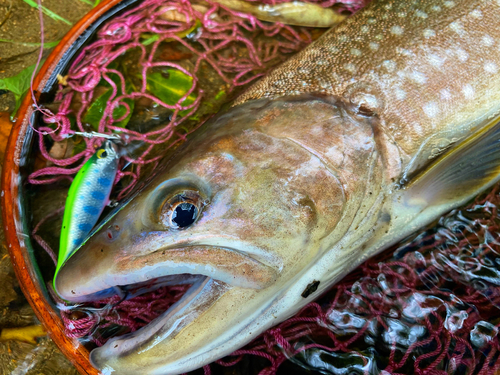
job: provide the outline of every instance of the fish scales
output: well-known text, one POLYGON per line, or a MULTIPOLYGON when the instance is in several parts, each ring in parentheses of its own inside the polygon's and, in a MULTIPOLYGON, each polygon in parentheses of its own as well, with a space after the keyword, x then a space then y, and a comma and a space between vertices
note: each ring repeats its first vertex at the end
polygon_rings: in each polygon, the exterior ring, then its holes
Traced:
POLYGON ((108 219, 62 267, 54 286, 61 296, 71 302, 91 301, 112 295, 117 289, 132 290, 155 283, 171 283, 178 275, 180 283, 188 273, 193 285, 181 300, 148 325, 130 335, 115 338, 91 353, 91 362, 105 374, 178 374, 193 370, 236 350, 265 330, 289 317, 367 259, 471 198, 500 179, 500 130, 498 111, 500 104, 500 78, 496 73, 500 54, 499 39, 500 3, 493 1, 381 1, 377 1, 328 33, 245 92, 231 108, 215 117, 169 160, 155 178, 108 219), (175 221, 188 212, 189 220, 175 221))
POLYGON ((393 176, 397 176, 402 168, 406 168, 425 140, 429 144, 412 168, 417 169, 426 159, 436 156, 469 133, 486 116, 498 112, 500 100, 497 88, 500 84, 500 29, 498 25, 500 6, 498 0, 446 1, 374 1, 363 11, 334 28, 308 48, 275 69, 236 100, 235 105, 264 97, 269 98, 312 92, 321 92, 369 109, 378 115, 382 131, 389 141, 394 142, 403 164, 394 166, 393 176))

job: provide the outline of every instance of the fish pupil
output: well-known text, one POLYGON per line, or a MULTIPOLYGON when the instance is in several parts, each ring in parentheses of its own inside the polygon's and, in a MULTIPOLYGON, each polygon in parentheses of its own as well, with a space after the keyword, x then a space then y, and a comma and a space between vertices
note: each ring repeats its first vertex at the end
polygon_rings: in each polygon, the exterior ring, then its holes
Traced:
POLYGON ((197 207, 191 203, 185 202, 178 205, 173 212, 172 217, 172 222, 176 224, 180 228, 185 228, 189 226, 195 222, 197 215, 197 207))

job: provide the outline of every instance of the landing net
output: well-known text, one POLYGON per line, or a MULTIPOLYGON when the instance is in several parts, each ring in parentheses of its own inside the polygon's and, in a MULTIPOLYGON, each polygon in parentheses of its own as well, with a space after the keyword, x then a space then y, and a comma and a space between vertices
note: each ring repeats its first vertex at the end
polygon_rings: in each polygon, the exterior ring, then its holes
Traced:
MULTIPOLYGON (((332 373, 395 374, 495 374, 500 367, 498 333, 500 322, 500 295, 499 218, 500 188, 496 187, 463 210, 457 210, 442 218, 435 227, 421 232, 414 239, 387 251, 363 264, 319 300, 308 305, 294 317, 269 330, 244 348, 204 368, 206 374, 219 372, 221 366, 241 369, 253 362, 256 374, 276 374, 279 368, 291 364, 332 373)), ((53 145, 64 145, 75 132, 118 133, 126 142, 140 141, 145 143, 139 155, 127 158, 132 166, 120 171, 115 182, 118 190, 114 197, 119 201, 131 191, 147 165, 156 166, 164 150, 181 142, 196 126, 185 125, 190 122, 199 124, 218 110, 218 104, 202 109, 207 94, 200 81, 207 68, 213 70, 222 82, 226 98, 264 74, 272 67, 304 47, 317 36, 309 29, 260 22, 255 17, 212 4, 200 9, 187 1, 148 0, 108 22, 99 32, 96 41, 85 47, 61 81, 56 98, 57 108, 44 118, 45 125, 37 130, 48 133, 38 141, 44 163, 28 178, 32 184, 52 184, 64 179, 71 179, 103 139, 76 137, 71 147, 59 155, 53 145), (169 113, 166 123, 143 132, 129 126, 141 102, 169 113), (151 76, 158 78, 166 72, 166 80, 175 74, 190 85, 176 97, 153 94, 151 76), (139 57, 131 63, 118 65, 117 60, 132 50, 139 57), (93 105, 97 114, 90 127, 88 115, 93 105), (173 41, 182 48, 165 50, 164 45, 173 41), (194 57, 188 65, 181 62, 187 53, 194 57), (262 34, 267 42, 253 42, 262 34)), ((182 296, 188 286, 162 288, 120 303, 117 297, 79 307, 60 305, 67 335, 101 346, 113 335, 135 331, 157 317, 182 296)), ((38 231, 44 224, 44 220, 35 227, 34 238, 54 258, 53 252, 38 231)), ((364 4, 362 0, 344 1, 339 6, 354 12, 364 4)), ((337 0, 317 1, 321 6, 333 6, 337 0)))

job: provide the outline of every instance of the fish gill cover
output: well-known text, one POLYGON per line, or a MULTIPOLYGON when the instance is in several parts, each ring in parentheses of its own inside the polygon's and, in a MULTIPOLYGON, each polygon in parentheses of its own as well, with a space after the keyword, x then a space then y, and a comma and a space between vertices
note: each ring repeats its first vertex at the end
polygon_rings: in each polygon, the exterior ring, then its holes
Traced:
MULTIPOLYGON (((251 343, 230 356, 204 368, 205 374, 221 372, 221 366, 233 368, 244 373, 274 374, 293 363, 301 367, 334 374, 356 373, 363 374, 395 373, 449 374, 496 373, 500 367, 498 333, 500 322, 500 246, 499 242, 500 218, 497 207, 500 203, 499 185, 465 208, 454 211, 439 220, 438 225, 414 235, 413 239, 388 250, 360 266, 319 300, 308 305, 292 318, 269 330, 251 343)), ((115 181, 114 199, 121 200, 133 189, 140 177, 156 166, 167 148, 177 144, 244 87, 291 54, 303 48, 319 34, 315 30, 261 22, 252 16, 214 4, 198 6, 186 1, 148 0, 104 25, 94 42, 85 47, 69 69, 68 77, 60 77, 60 86, 53 105, 54 115, 44 116, 45 125, 38 129, 48 134, 38 139, 41 156, 28 180, 33 184, 50 185, 72 177, 102 142, 101 138, 67 137, 78 132, 118 133, 127 142, 138 141, 145 142, 138 155, 126 156, 131 165, 119 172, 115 181)), ((118 296, 98 302, 74 306, 59 301, 67 335, 101 346, 113 335, 136 331, 157 317, 182 296, 189 286, 165 287, 121 302, 118 296)), ((56 260, 50 245, 43 237, 43 229, 61 217, 62 207, 38 222, 33 231, 33 238, 56 260)), ((355 11, 364 5, 362 0, 342 1, 341 9, 355 11)), ((337 0, 318 1, 325 8, 337 4, 337 0)))

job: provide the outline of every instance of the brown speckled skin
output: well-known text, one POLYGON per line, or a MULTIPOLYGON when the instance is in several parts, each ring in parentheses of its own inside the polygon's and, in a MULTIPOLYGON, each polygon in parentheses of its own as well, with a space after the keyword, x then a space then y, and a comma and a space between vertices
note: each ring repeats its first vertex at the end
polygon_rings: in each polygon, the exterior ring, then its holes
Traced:
POLYGON ((62 268, 55 284, 60 295, 75 302, 92 298, 91 294, 111 287, 147 281, 163 275, 194 273, 212 278, 198 305, 187 300, 131 337, 114 339, 90 354, 96 367, 121 374, 154 373, 176 374, 192 370, 232 352, 271 326, 287 318, 367 258, 459 203, 453 196, 449 205, 426 202, 424 194, 411 201, 404 190, 395 191, 396 184, 418 169, 426 168, 443 151, 481 128, 500 108, 500 75, 496 74, 500 63, 500 7, 496 1, 378 1, 334 29, 251 88, 235 102, 230 110, 216 118, 166 164, 167 168, 96 233, 62 268), (205 203, 198 221, 184 231, 169 227, 162 206, 185 188, 196 192, 205 203), (304 299, 304 291, 319 281, 318 290, 304 299))
POLYGON ((391 176, 398 176, 426 141, 426 146, 418 160, 418 167, 460 138, 470 133, 476 124, 499 109, 500 95, 498 88, 500 84, 500 3, 495 0, 415 1, 388 0, 372 2, 365 10, 343 22, 296 56, 280 66, 252 87, 236 101, 236 105, 254 99, 265 97, 272 98, 309 92, 328 94, 359 106, 367 107, 379 116, 381 128, 388 141, 396 145, 392 151, 395 157, 398 153, 403 164, 394 164, 391 176))

